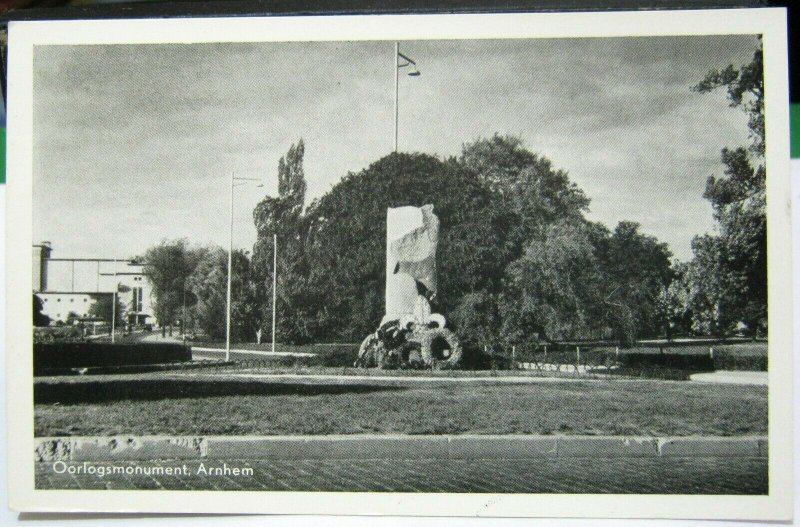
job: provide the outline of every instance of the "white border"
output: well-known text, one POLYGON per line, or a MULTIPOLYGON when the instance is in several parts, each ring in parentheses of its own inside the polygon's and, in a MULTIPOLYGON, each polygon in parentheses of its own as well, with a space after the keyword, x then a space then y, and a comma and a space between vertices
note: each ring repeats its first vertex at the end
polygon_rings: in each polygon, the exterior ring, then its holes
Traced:
POLYGON ((84 21, 12 22, 9 26, 6 256, 7 304, 6 346, 7 357, 9 468, 9 504, 16 511, 192 512, 459 516, 684 518, 786 520, 792 517, 792 315, 788 92, 786 14, 784 9, 750 9, 643 12, 461 15, 419 15, 84 21), (770 336, 769 373, 770 494, 766 496, 521 495, 170 491, 34 491, 33 456, 33 432, 30 247, 32 242, 32 54, 34 45, 81 44, 283 41, 382 40, 593 37, 713 34, 763 34, 766 97, 769 297, 770 336))

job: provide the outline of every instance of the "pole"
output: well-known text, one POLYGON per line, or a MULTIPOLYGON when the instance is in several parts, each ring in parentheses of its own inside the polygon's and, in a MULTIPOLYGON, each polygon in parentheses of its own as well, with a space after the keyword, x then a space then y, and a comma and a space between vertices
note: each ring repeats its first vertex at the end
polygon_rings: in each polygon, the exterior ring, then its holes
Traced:
POLYGON ((115 327, 116 315, 117 293, 118 288, 117 279, 117 259, 115 258, 113 263, 114 267, 113 274, 114 286, 114 290, 112 296, 112 310, 111 333, 111 344, 115 343, 115 327))
POLYGON ((186 290, 186 281, 184 278, 183 287, 183 301, 182 318, 183 318, 181 327, 183 344, 185 347, 186 343, 186 294, 185 296, 186 290))
POLYGON ((233 203, 234 181, 233 173, 231 171, 230 182, 230 224, 229 243, 228 262, 227 285, 226 335, 225 360, 227 363, 230 358, 230 345, 231 323, 231 300, 232 278, 232 258, 233 236, 233 203))
POLYGON ((399 42, 395 42, 394 55, 393 59, 395 87, 394 108, 394 152, 398 152, 398 138, 399 100, 399 69, 398 65, 399 49, 399 42))
POLYGON ((276 352, 276 296, 277 274, 277 235, 273 233, 273 276, 272 321, 272 352, 276 352))

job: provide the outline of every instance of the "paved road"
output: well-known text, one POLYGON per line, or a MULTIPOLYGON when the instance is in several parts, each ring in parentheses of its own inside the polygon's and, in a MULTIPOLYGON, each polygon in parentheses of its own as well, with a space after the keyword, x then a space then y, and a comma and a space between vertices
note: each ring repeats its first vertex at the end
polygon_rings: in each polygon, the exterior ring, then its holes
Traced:
MULTIPOLYGON (((201 461, 147 463, 117 462, 114 467, 180 467, 188 474, 172 475, 114 475, 110 476, 57 474, 53 463, 38 463, 36 474, 36 486, 40 489, 127 489, 348 491, 512 493, 634 493, 657 494, 764 494, 768 492, 767 460, 763 458, 606 458, 566 458, 558 459, 502 460, 389 461, 385 460, 245 461, 226 461, 228 468, 252 469, 253 475, 215 475, 199 473, 201 461)), ((222 462, 204 461, 203 469, 222 468, 222 462)), ((78 467, 83 463, 71 462, 71 466, 78 467)))
MULTIPOLYGON (((312 353, 300 353, 275 351, 277 352, 257 350, 231 349, 231 360, 256 360, 271 357, 312 357, 316 355, 312 353)), ((219 360, 225 358, 225 349, 223 349, 192 346, 192 357, 194 360, 203 359, 210 359, 219 360)))
POLYGON ((690 381, 709 383, 722 384, 756 385, 763 386, 768 386, 768 372, 754 371, 714 371, 716 372, 698 373, 690 375, 690 381))
MULTIPOLYGON (((277 351, 275 352, 260 350, 231 349, 231 358, 235 360, 258 360, 267 357, 282 357, 287 356, 310 357, 315 355, 312 353, 298 353, 277 351)), ((192 358, 195 360, 220 360, 225 358, 225 349, 192 345, 189 343, 192 347, 192 358)), ((160 330, 143 335, 137 339, 143 342, 154 343, 183 343, 182 336, 176 332, 171 336, 167 335, 162 337, 160 330)))

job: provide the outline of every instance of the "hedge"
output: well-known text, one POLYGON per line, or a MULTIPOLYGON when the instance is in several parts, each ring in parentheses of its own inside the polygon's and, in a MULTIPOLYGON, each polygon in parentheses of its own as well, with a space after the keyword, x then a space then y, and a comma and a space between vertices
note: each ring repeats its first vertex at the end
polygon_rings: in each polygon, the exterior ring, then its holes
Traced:
POLYGON ((162 364, 191 361, 191 349, 180 344, 167 343, 147 344, 143 343, 121 344, 80 342, 57 342, 53 343, 34 343, 34 375, 42 375, 54 370, 66 370, 76 368, 162 364))

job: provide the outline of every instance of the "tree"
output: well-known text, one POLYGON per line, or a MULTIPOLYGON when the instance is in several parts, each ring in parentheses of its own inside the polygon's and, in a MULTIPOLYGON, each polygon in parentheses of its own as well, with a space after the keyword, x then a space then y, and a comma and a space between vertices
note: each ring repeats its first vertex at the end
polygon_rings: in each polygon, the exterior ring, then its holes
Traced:
POLYGON ((715 219, 719 226, 719 233, 714 240, 704 236, 695 240, 695 258, 693 264, 696 268, 688 274, 696 278, 695 290, 702 291, 709 309, 712 304, 714 313, 693 311, 698 325, 712 327, 719 331, 730 331, 737 322, 743 322, 751 334, 767 330, 767 255, 766 186, 763 68, 763 52, 760 43, 750 63, 738 69, 731 65, 720 71, 711 71, 693 90, 702 93, 722 87, 726 87, 730 106, 742 109, 749 117, 748 124, 751 140, 749 147, 723 148, 721 156, 724 176, 718 178, 711 176, 707 181, 704 197, 712 204, 715 219), (712 287, 701 276, 719 272, 718 287, 712 287))
MULTIPOLYGON (((597 240, 597 253, 603 271, 606 291, 603 301, 609 310, 623 316, 620 321, 635 328, 634 337, 649 336, 658 336, 663 331, 667 332, 669 316, 664 303, 665 295, 673 276, 670 259, 672 255, 667 245, 639 231, 640 225, 634 222, 621 221, 610 235, 597 240)), ((617 332, 625 334, 626 328, 619 327, 617 332)))
POLYGON ((576 339, 594 335, 603 328, 602 272, 591 237, 591 226, 584 222, 563 221, 547 226, 543 238, 529 242, 522 257, 510 264, 508 271, 508 283, 501 308, 504 324, 504 333, 511 342, 529 342, 542 338, 550 340, 576 339))
POLYGON ((521 251, 526 241, 541 235, 547 225, 564 219, 579 220, 588 209, 589 201, 581 189, 571 182, 566 171, 554 169, 550 160, 527 149, 520 138, 496 134, 489 138, 481 138, 463 146, 459 162, 478 176, 489 188, 497 199, 516 216, 513 226, 513 239, 518 245, 517 250, 521 251))
POLYGON ((668 286, 661 295, 659 303, 666 316, 668 326, 667 339, 671 338, 676 334, 686 334, 694 331, 692 327, 693 317, 691 302, 691 297, 693 293, 692 285, 689 279, 692 268, 689 263, 677 261, 672 266, 672 278, 668 286))
POLYGON ((286 155, 280 158, 278 165, 278 197, 264 197, 252 212, 257 235, 253 250, 254 293, 261 307, 259 326, 271 333, 272 286, 273 276, 273 236, 277 237, 281 255, 277 272, 278 280, 278 303, 282 316, 280 326, 282 338, 287 341, 300 342, 309 338, 308 331, 301 329, 307 316, 300 311, 307 271, 304 258, 303 215, 306 187, 303 164, 305 146, 302 139, 290 147, 286 155))
POLYGON ((386 211, 389 207, 433 205, 440 222, 437 262, 439 293, 433 301, 433 310, 451 316, 463 296, 469 292, 498 290, 509 255, 505 239, 512 221, 507 212, 494 201, 486 184, 454 160, 443 161, 429 155, 393 153, 379 160, 360 172, 347 175, 327 194, 310 205, 305 218, 306 260, 309 269, 305 305, 314 305, 314 311, 307 316, 311 332, 321 338, 359 340, 376 328, 384 313, 386 211))
POLYGON ((205 255, 206 249, 200 248, 190 248, 187 239, 162 240, 160 244, 148 249, 144 256, 144 273, 151 284, 155 298, 154 307, 154 314, 163 331, 168 325, 171 335, 174 322, 180 317, 184 303, 184 292, 188 278, 193 272, 199 260, 205 255))
POLYGON ((741 108, 749 116, 748 125, 752 142, 750 149, 755 156, 763 158, 765 151, 764 89, 763 84, 763 44, 759 36, 759 44, 750 62, 738 69, 731 65, 722 70, 712 70, 696 85, 691 89, 700 93, 706 93, 722 87, 726 88, 730 106, 736 108, 741 108))
POLYGON ((45 327, 50 325, 51 321, 50 317, 43 313, 44 307, 44 303, 41 298, 34 294, 33 297, 33 322, 35 327, 45 327))
POLYGON ((358 172, 346 175, 330 191, 302 210, 302 148, 293 148, 279 164, 279 197, 263 199, 253 212, 258 234, 252 263, 260 306, 271 308, 272 234, 278 234, 278 330, 283 341, 358 341, 374 331, 384 314, 386 211, 389 207, 432 205, 440 221, 437 266, 439 292, 432 302, 432 311, 442 313, 468 346, 478 347, 503 342, 513 344, 536 338, 571 338, 605 335, 612 331, 633 336, 635 316, 649 324, 658 325, 653 290, 670 265, 666 246, 638 232, 636 224, 622 224, 613 236, 603 227, 585 220, 589 200, 564 171, 558 170, 544 157, 527 150, 518 138, 497 135, 464 145, 460 158, 442 159, 425 154, 391 153, 358 172), (613 270, 632 308, 611 309, 605 299, 613 289, 607 286, 613 270), (622 272, 627 261, 644 267, 637 272, 622 272), (643 252, 631 257, 629 251, 643 252))
POLYGON ((121 302, 117 295, 116 306, 116 311, 114 308, 114 294, 98 294, 93 296, 95 301, 89 306, 88 313, 89 315, 100 319, 109 325, 112 323, 112 319, 116 318, 115 324, 118 328, 124 324, 125 310, 125 305, 121 302))
POLYGON ((80 320, 80 316, 77 312, 73 311, 71 311, 67 314, 66 321, 67 325, 73 325, 80 320))
POLYGON ((666 325, 664 310, 660 303, 670 279, 670 253, 666 245, 638 232, 638 224, 622 221, 612 235, 602 226, 588 223, 585 216, 590 200, 569 178, 566 171, 555 169, 548 159, 527 149, 519 138, 495 134, 492 138, 477 140, 463 147, 459 162, 472 171, 492 189, 493 198, 499 200, 513 218, 506 243, 515 261, 508 266, 509 288, 518 292, 504 295, 504 338, 523 340, 532 335, 553 338, 601 335, 610 330, 622 341, 631 342, 636 336, 660 333, 661 325, 666 325), (593 271, 584 276, 570 270, 577 261, 593 271), (551 289, 552 284, 560 284, 565 279, 565 289, 551 289), (552 260, 546 262, 541 254, 549 254, 552 260), (549 299, 536 298, 540 293, 549 299), (573 309, 567 305, 581 305, 573 309))
MULTIPOLYGON (((194 308, 197 324, 212 339, 224 339, 226 335, 227 303, 227 284, 228 256, 226 251, 218 247, 206 249, 187 281, 187 286, 196 300, 194 308)), ((250 341, 254 340, 258 324, 258 306, 255 300, 254 288, 250 273, 250 262, 245 252, 236 249, 233 253, 233 269, 231 285, 231 341, 250 341)))

